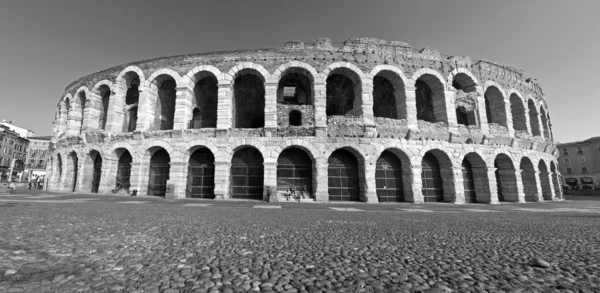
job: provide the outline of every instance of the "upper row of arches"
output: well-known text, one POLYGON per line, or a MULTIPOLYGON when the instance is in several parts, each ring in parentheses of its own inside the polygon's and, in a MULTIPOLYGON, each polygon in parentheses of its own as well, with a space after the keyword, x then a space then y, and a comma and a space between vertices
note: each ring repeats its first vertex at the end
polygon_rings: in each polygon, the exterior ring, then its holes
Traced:
POLYGON ((389 65, 378 65, 367 74, 351 63, 339 62, 331 64, 319 73, 308 63, 293 61, 282 65, 271 74, 261 65, 248 62, 238 64, 225 73, 213 66, 207 65, 198 66, 182 76, 170 69, 159 69, 146 78, 143 71, 135 66, 129 66, 120 72, 113 83, 107 80, 99 81, 91 91, 85 87, 80 87, 73 96, 69 93, 64 96, 57 112, 57 122, 63 114, 63 120, 75 120, 84 125, 85 108, 95 104, 94 108, 100 109, 98 128, 104 129, 107 122, 110 97, 114 94, 119 101, 112 102, 124 104, 122 124, 122 131, 134 131, 140 114, 152 117, 156 129, 174 129, 177 90, 188 89, 195 96, 188 114, 191 128, 216 127, 217 121, 218 87, 233 86, 233 127, 254 128, 265 126, 265 84, 277 84, 277 103, 315 104, 315 87, 326 84, 326 114, 363 116, 365 112, 363 93, 372 87, 373 101, 373 116, 401 119, 407 118, 406 90, 414 89, 416 96, 417 119, 432 122, 451 121, 449 111, 455 111, 457 124, 478 125, 485 123, 495 123, 509 127, 508 110, 512 115, 512 125, 515 130, 530 131, 534 136, 544 132, 544 137, 550 138, 549 119, 545 101, 535 99, 530 95, 524 96, 515 88, 507 90, 494 81, 487 81, 482 85, 472 73, 463 68, 454 69, 446 79, 435 70, 424 68, 419 70, 409 78, 397 67, 389 65), (447 94, 450 88, 468 93, 476 93, 484 98, 487 121, 480 121, 478 111, 484 111, 484 105, 479 105, 475 111, 467 111, 463 105, 457 105, 455 109, 448 109, 447 94), (145 88, 151 95, 144 110, 139 108, 139 88, 145 88))

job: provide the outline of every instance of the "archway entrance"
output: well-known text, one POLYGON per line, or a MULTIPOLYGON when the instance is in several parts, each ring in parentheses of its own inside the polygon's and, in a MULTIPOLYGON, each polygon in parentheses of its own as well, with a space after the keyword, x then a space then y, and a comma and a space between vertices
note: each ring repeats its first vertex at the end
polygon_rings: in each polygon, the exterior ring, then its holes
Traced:
POLYGON ((359 191, 358 162, 355 156, 348 151, 344 150, 335 150, 328 160, 328 192, 330 201, 360 201, 359 191))
POLYGON ((532 162, 528 158, 524 157, 521 161, 520 166, 522 178, 522 182, 525 195, 525 202, 532 202, 537 201, 537 184, 535 176, 535 171, 532 162))
POLYGON ((117 173, 116 184, 121 186, 124 190, 129 191, 130 187, 130 178, 132 158, 131 154, 125 149, 120 156, 118 162, 117 169, 117 173))
POLYGON ((466 157, 462 162, 461 166, 463 177, 463 185, 464 191, 465 203, 477 203, 476 193, 475 188, 473 172, 471 164, 466 157))
POLYGON ((102 158, 98 152, 93 150, 90 154, 93 164, 93 170, 92 181, 91 192, 94 193, 98 193, 99 189, 101 176, 102 168, 102 158))
POLYGON ((149 179, 147 195, 159 196, 163 197, 166 195, 167 183, 169 178, 170 164, 170 157, 166 150, 161 148, 152 155, 150 162, 149 179))
POLYGON ((247 147, 237 150, 232 158, 231 171, 231 190, 232 198, 251 199, 262 199, 264 186, 264 175, 263 156, 259 151, 251 147, 247 147))
POLYGON ((375 179, 376 183, 376 191, 379 202, 405 202, 402 178, 402 164, 398 157, 389 151, 384 151, 378 159, 376 165, 375 179))
POLYGON ((305 197, 312 197, 312 160, 306 152, 297 148, 290 148, 283 151, 280 155, 277 162, 277 191, 280 193, 286 193, 291 186, 296 190, 303 193, 305 197))
POLYGON ((422 173, 421 177, 422 181, 422 190, 423 198, 425 202, 443 202, 444 198, 443 196, 444 192, 443 183, 440 171, 440 166, 438 161, 436 157, 431 152, 427 152, 422 160, 422 173))
POLYGON ((511 159, 507 155, 503 154, 498 154, 494 162, 494 165, 496 169, 495 173, 497 185, 498 200, 501 202, 504 201, 518 201, 518 192, 515 169, 511 159))
POLYGON ((539 177, 541 185, 542 192, 542 196, 544 200, 552 200, 552 190, 550 180, 550 175, 548 171, 548 169, 544 161, 542 160, 541 159, 538 165, 539 173, 539 177))
POLYGON ((67 179, 67 184, 66 186, 68 191, 74 192, 76 188, 78 175, 78 158, 77 153, 74 152, 70 153, 68 157, 67 174, 66 173, 67 179))
POLYGON ((206 148, 201 148, 197 150, 190 156, 188 170, 188 175, 186 191, 186 197, 191 198, 201 198, 214 199, 214 175, 215 171, 214 156, 210 150, 206 148))

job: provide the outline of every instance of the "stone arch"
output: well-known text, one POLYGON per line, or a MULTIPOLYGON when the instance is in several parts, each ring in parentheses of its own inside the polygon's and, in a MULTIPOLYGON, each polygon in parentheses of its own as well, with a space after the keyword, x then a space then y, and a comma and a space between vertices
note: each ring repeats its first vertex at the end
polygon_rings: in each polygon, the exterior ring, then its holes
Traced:
POLYGON ((193 140, 189 141, 183 146, 181 147, 180 151, 183 155, 183 160, 189 160, 190 155, 195 151, 200 148, 205 148, 209 149, 216 159, 221 155, 220 150, 215 143, 209 140, 202 138, 194 138, 193 140))
POLYGON ((300 140, 296 140, 292 139, 293 140, 286 140, 279 144, 277 148, 273 152, 273 157, 279 157, 282 151, 292 147, 298 148, 302 150, 308 154, 313 161, 315 161, 320 158, 318 149, 311 143, 307 141, 300 140))
POLYGON ((90 105, 90 93, 86 86, 81 86, 75 93, 73 101, 74 111, 74 118, 76 121, 75 123, 77 128, 77 132, 80 133, 87 129, 88 118, 86 116, 86 112, 90 105))
POLYGON ((189 78, 189 82, 184 82, 189 84, 189 88, 192 94, 191 105, 192 113, 192 117, 189 128, 195 129, 204 128, 216 128, 217 122, 218 96, 218 85, 221 79, 215 73, 219 74, 217 68, 207 68, 213 70, 198 70, 189 78))
POLYGON ((260 150, 254 147, 245 145, 238 148, 232 153, 230 172, 230 180, 231 198, 250 199, 262 199, 264 192, 264 163, 265 161, 260 150))
POLYGON ((529 117, 531 132, 532 136, 541 136, 540 125, 538 117, 538 113, 536 104, 533 99, 528 99, 527 106, 528 104, 529 117))
POLYGON ((560 183, 561 181, 559 178, 558 169, 557 171, 556 165, 554 161, 550 161, 550 168, 552 180, 552 184, 554 188, 555 196, 555 198, 560 199, 562 199, 562 188, 560 183))
POLYGON ((163 197, 166 197, 167 193, 167 181, 169 180, 170 168, 171 163, 173 160, 169 152, 165 148, 158 146, 152 146, 146 150, 147 157, 149 157, 148 164, 149 165, 148 172, 148 183, 146 191, 147 195, 163 197))
POLYGON ((463 68, 458 68, 463 70, 455 69, 451 75, 449 75, 448 84, 449 82, 448 88, 453 87, 455 90, 455 108, 458 125, 473 126, 478 126, 478 84, 476 78, 468 71, 463 68))
POLYGON ((328 189, 329 201, 359 201, 363 193, 360 188, 364 188, 364 179, 360 178, 359 174, 361 173, 359 160, 355 154, 349 150, 353 148, 341 148, 333 151, 328 158, 328 189))
POLYGON ((110 147, 108 153, 107 151, 107 155, 109 155, 112 160, 118 161, 120 155, 117 150, 122 149, 127 150, 135 159, 134 155, 138 154, 134 151, 134 149, 129 143, 125 142, 117 142, 110 147))
POLYGON ((373 68, 369 73, 371 77, 373 77, 380 73, 382 71, 388 71, 392 72, 398 76, 404 85, 410 84, 410 80, 401 69, 396 66, 384 64, 380 65, 378 65, 373 68))
POLYGON ((202 65, 194 67, 190 70, 182 77, 181 82, 182 85, 187 85, 189 89, 193 89, 194 85, 199 81, 197 78, 199 76, 203 76, 208 75, 208 73, 212 74, 218 81, 219 84, 229 83, 230 81, 225 79, 224 74, 217 68, 211 65, 202 65))
POLYGON ((202 146, 194 146, 190 153, 188 161, 188 165, 186 185, 186 198, 200 198, 215 199, 215 155, 210 149, 202 146))
POLYGON ((451 158, 442 150, 433 148, 424 152, 421 162, 422 174, 421 172, 422 190, 423 197, 425 202, 451 202, 455 201, 456 196, 455 191, 453 169, 453 164, 451 158))
POLYGON ((545 137, 547 140, 551 140, 551 135, 549 129, 549 123, 547 115, 547 111, 546 113, 545 108, 543 105, 540 105, 539 111, 541 120, 541 127, 543 130, 544 139, 545 137))
POLYGON ((271 82, 278 82, 281 78, 287 69, 294 68, 294 67, 303 69, 310 73, 310 77, 311 77, 313 81, 315 78, 319 77, 319 74, 315 68, 309 64, 301 61, 290 61, 288 62, 280 65, 270 76, 271 82))
POLYGON ((533 202, 538 201, 538 193, 536 176, 536 172, 534 166, 532 162, 528 157, 525 156, 521 158, 520 165, 523 188, 525 195, 525 202, 533 202))
POLYGON ((464 156, 461 166, 463 177, 463 184, 465 196, 465 203, 488 203, 492 202, 487 165, 484 158, 476 152, 470 152, 464 156))
POLYGON ((510 105, 513 122, 513 127, 515 131, 527 131, 528 127, 527 126, 527 121, 525 108, 522 97, 519 93, 515 92, 511 92, 509 100, 510 100, 510 105))
POLYGON ((435 122, 444 122, 448 123, 448 109, 446 109, 445 93, 446 89, 445 82, 442 76, 436 71, 426 68, 418 70, 413 76, 412 79, 415 90, 417 109, 417 120, 421 120, 434 123, 435 122))
POLYGON ((402 72, 396 67, 388 65, 380 65, 373 69, 370 75, 373 79, 373 109, 374 117, 378 117, 398 119, 407 119, 407 111, 405 83, 406 78, 402 72))
POLYGON ((153 120, 150 125, 150 130, 169 130, 173 129, 175 117, 176 98, 177 88, 180 81, 179 75, 171 69, 161 69, 156 71, 147 79, 146 88, 148 91, 146 102, 147 111, 153 112, 152 116, 153 120))
POLYGON ((82 178, 81 183, 82 186, 78 189, 87 192, 98 193, 100 185, 100 178, 102 170, 103 158, 101 150, 91 148, 87 154, 84 159, 83 165, 83 169, 81 173, 82 178))
POLYGON ((454 69, 448 77, 448 83, 447 88, 453 87, 457 90, 461 90, 466 93, 473 92, 477 92, 477 87, 479 84, 476 77, 468 70, 464 68, 458 68, 454 69))
POLYGON ((270 79, 270 74, 262 65, 250 62, 242 62, 244 63, 239 63, 232 67, 227 73, 224 77, 224 80, 228 81, 232 84, 236 77, 245 72, 252 72, 252 74, 260 78, 264 82, 270 79))
POLYGON ((312 155, 303 148, 294 146, 289 146, 282 150, 277 159, 277 170, 276 174, 277 178, 277 190, 279 194, 287 194, 287 200, 291 196, 314 198, 316 187, 314 183, 318 180, 315 170, 316 165, 312 155))
POLYGON ((501 90, 495 86, 491 85, 486 88, 484 94, 486 115, 487 117, 487 123, 494 123, 508 128, 507 117, 505 103, 505 99, 503 94, 501 90))
POLYGON ((249 64, 253 66, 243 66, 237 65, 228 72, 232 78, 233 93, 232 98, 232 103, 233 119, 232 123, 234 128, 264 128, 265 122, 266 90, 265 83, 268 73, 261 65, 258 69, 255 65, 249 64))
POLYGON ((349 115, 357 117, 362 116, 362 90, 364 75, 361 70, 352 64, 344 62, 338 62, 330 65, 322 72, 326 79, 326 115, 329 116, 349 115))
POLYGON ((109 186, 114 185, 117 192, 120 188, 128 192, 129 192, 131 185, 131 171, 135 153, 134 153, 130 146, 123 144, 123 145, 114 147, 110 154, 110 156, 115 163, 116 161, 116 169, 112 176, 115 176, 108 180, 110 183, 114 179, 114 184, 109 184, 109 186))
POLYGON ((542 198, 545 200, 552 200, 552 185, 551 187, 552 182, 550 180, 551 174, 544 159, 540 159, 538 165, 538 173, 540 184, 542 194, 542 198))
POLYGON ((222 156, 224 160, 230 161, 233 154, 240 149, 246 147, 252 147, 257 149, 261 154, 265 162, 276 162, 277 158, 272 156, 270 152, 261 141, 253 139, 245 139, 232 142, 228 145, 226 149, 221 152, 222 156))
POLYGON ((507 201, 519 202, 519 194, 515 166, 510 156, 505 153, 500 152, 496 154, 494 161, 494 166, 496 169, 495 173, 497 186, 498 199, 500 202, 507 201))
POLYGON ((98 120, 98 128, 104 130, 106 127, 110 101, 110 97, 112 93, 111 84, 107 84, 105 80, 96 84, 93 91, 98 100, 94 102, 95 106, 99 111, 98 120))
POLYGON ((405 202, 414 200, 414 196, 412 192, 412 171, 410 159, 405 152, 398 148, 385 148, 379 155, 376 160, 375 181, 376 192, 379 202, 405 202))
POLYGON ((141 148, 145 151, 142 155, 143 157, 143 161, 145 161, 151 157, 158 148, 160 148, 164 149, 168 153, 171 158, 172 159, 180 157, 176 154, 180 153, 174 149, 171 145, 171 144, 162 140, 151 140, 143 144, 145 145, 141 148))
POLYGON ((275 74, 271 76, 271 79, 278 84, 277 89, 277 104, 315 105, 315 92, 314 88, 316 72, 310 65, 306 64, 303 66, 292 66, 290 62, 281 66, 277 69, 275 74), (285 91, 289 88, 293 89, 293 92, 288 93, 285 91))
POLYGON ((111 128, 118 131, 129 132, 136 130, 140 101, 139 97, 141 88, 143 88, 145 82, 145 78, 142 70, 135 66, 130 66, 121 71, 121 72, 116 79, 114 85, 115 98, 113 100, 109 105, 110 107, 107 119, 107 124, 111 124, 111 128))
MULTIPOLYGON (((132 72, 134 74, 138 77, 140 81, 140 85, 142 85, 145 80, 145 76, 142 69, 134 65, 130 65, 132 66, 128 66, 122 70, 120 72, 117 76, 115 80, 115 85, 118 85, 124 83, 122 82, 127 82, 128 76, 130 76, 132 72)), ((126 85, 129 86, 129 84, 126 85)))

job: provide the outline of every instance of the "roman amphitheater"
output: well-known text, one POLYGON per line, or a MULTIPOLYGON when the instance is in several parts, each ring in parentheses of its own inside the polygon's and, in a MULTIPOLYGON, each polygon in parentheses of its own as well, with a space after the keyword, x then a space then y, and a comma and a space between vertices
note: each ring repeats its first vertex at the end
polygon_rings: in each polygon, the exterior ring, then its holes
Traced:
POLYGON ((359 37, 335 44, 325 37, 311 44, 291 40, 280 48, 227 51, 158 58, 121 65, 83 77, 67 86, 57 106, 53 131, 52 160, 48 167, 50 176, 46 187, 50 191, 226 200, 288 200, 292 189, 299 200, 317 202, 358 201, 371 203, 386 202, 408 202, 489 203, 560 200, 562 195, 557 164, 557 150, 553 141, 549 112, 542 89, 535 79, 525 77, 522 70, 489 61, 478 61, 462 56, 446 56, 431 48, 415 49, 406 43, 359 37))

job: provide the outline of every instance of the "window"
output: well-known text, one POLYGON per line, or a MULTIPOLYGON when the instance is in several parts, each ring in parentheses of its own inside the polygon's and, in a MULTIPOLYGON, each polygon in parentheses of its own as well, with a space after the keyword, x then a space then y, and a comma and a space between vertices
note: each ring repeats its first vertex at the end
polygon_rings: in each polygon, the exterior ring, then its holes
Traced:
POLYGON ((582 147, 577 147, 577 152, 578 154, 582 154, 583 152, 582 147))
POLYGON ((570 163, 570 159, 568 158, 564 158, 564 162, 568 164, 570 163))
POLYGON ((568 174, 572 174, 572 169, 570 168, 566 168, 566 173, 568 174))
POLYGON ((566 155, 568 155, 568 149, 566 148, 561 149, 563 150, 563 154, 566 155))
POLYGON ((588 172, 587 167, 582 167, 581 169, 582 173, 587 173, 588 172))
POLYGON ((578 161, 581 163, 585 163, 585 157, 578 157, 578 161))

